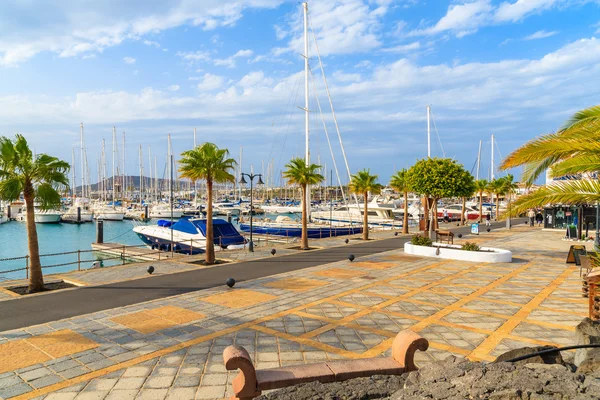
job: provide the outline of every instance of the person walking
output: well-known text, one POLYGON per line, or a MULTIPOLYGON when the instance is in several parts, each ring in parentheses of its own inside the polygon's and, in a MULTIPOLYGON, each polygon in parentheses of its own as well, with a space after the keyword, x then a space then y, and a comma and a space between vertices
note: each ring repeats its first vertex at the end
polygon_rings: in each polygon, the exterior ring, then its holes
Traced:
POLYGON ((449 219, 449 215, 447 210, 445 209, 444 208, 443 215, 443 219, 445 223, 449 223, 450 222, 449 219))
POLYGON ((531 228, 532 226, 533 228, 534 224, 535 213, 533 209, 530 209, 527 215, 528 215, 530 224, 531 228))
POLYGON ((486 226, 491 226, 491 214, 489 211, 486 216, 486 226))
POLYGON ((544 219, 543 215, 540 210, 538 210, 535 218, 539 228, 542 224, 544 220, 544 219))

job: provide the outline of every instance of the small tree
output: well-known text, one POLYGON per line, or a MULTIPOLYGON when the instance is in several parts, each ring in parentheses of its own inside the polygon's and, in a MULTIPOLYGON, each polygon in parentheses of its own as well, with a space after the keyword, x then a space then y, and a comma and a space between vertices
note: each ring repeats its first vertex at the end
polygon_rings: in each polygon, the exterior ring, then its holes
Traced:
POLYGON ((26 222, 30 262, 29 269, 29 292, 44 291, 44 284, 39 252, 39 246, 34 212, 34 201, 39 202, 42 209, 48 209, 53 208, 61 204, 59 191, 68 187, 68 179, 67 175, 70 168, 69 164, 54 157, 44 154, 38 154, 35 158, 25 138, 21 135, 17 134, 14 142, 5 137, 0 138, 0 199, 10 201, 17 200, 22 192, 26 206, 26 222))
POLYGON ((475 181, 474 177, 467 171, 463 169, 464 176, 458 179, 463 182, 463 185, 458 187, 456 194, 457 196, 461 197, 462 201, 461 220, 461 224, 464 225, 466 217, 465 218, 466 210, 466 198, 470 197, 474 194, 476 190, 475 181))
POLYGON ((407 173, 407 169, 402 169, 392 176, 390 182, 390 186, 399 192, 403 193, 404 199, 404 205, 403 228, 403 233, 406 234, 409 232, 408 229, 408 193, 410 189, 406 177, 407 173))
MULTIPOLYGON (((417 193, 431 198, 435 205, 439 199, 451 197, 460 197, 464 196, 464 187, 472 187, 473 183, 473 178, 463 167, 454 160, 446 158, 429 158, 420 160, 412 167, 408 171, 407 176, 407 180, 411 190, 417 193)), ((429 228, 430 236, 433 231, 433 223, 429 223, 429 228)), ((437 218, 437 214, 431 219, 437 218)))
POLYGON ((377 182, 378 176, 376 175, 371 175, 369 169, 364 169, 366 170, 360 171, 356 174, 352 175, 349 187, 350 191, 356 194, 362 194, 364 197, 363 224, 363 240, 368 240, 368 196, 369 192, 373 194, 380 194, 383 186, 377 182))
POLYGON ((302 228, 301 247, 304 251, 309 249, 308 242, 307 228, 308 216, 308 207, 311 207, 306 203, 307 191, 310 185, 315 185, 323 181, 325 177, 317 172, 321 167, 320 165, 312 164, 307 166, 303 158, 293 158, 286 166, 283 176, 287 179, 289 183, 299 185, 302 192, 302 228))
POLYGON ((494 198, 494 194, 495 196, 496 206, 496 210, 495 219, 497 220, 499 216, 499 197, 502 193, 503 189, 503 183, 502 178, 497 178, 499 179, 495 179, 492 181, 488 182, 487 190, 491 195, 491 201, 493 204, 494 198))

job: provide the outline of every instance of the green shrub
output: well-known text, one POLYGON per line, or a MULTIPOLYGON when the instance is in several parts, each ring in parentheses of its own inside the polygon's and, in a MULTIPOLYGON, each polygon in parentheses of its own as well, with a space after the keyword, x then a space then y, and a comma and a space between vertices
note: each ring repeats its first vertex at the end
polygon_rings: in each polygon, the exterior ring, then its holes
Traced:
POLYGON ((475 243, 471 242, 467 242, 462 245, 461 250, 470 251, 480 251, 480 246, 475 243))
POLYGON ((428 237, 417 234, 412 237, 411 242, 412 245, 422 246, 431 247, 432 245, 432 240, 428 237))

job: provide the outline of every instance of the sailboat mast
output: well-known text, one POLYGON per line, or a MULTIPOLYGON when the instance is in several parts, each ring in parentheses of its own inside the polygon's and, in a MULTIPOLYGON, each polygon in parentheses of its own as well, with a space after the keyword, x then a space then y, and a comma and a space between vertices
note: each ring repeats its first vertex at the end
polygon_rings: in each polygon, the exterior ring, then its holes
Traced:
POLYGON ((143 161, 142 146, 140 143, 139 148, 139 157, 140 163, 139 168, 140 170, 139 187, 140 205, 143 205, 143 161))
POLYGON ((84 137, 83 139, 84 131, 83 124, 81 121, 80 126, 80 146, 81 170, 82 174, 81 178, 82 188, 82 197, 85 197, 85 171, 84 150, 84 137))
POLYGON ((112 203, 114 209, 115 207, 116 191, 115 188, 116 190, 115 182, 116 184, 115 175, 115 167, 117 146, 116 143, 116 127, 113 127, 113 146, 112 167, 112 203))
POLYGON ((491 138, 491 180, 493 181, 495 177, 494 176, 494 136, 492 133, 491 138))
POLYGON ((101 155, 102 163, 102 195, 103 201, 106 201, 106 160, 105 145, 105 141, 106 140, 102 139, 102 157, 101 155))
MULTIPOLYGON (((240 148, 239 165, 238 170, 239 168, 239 175, 238 180, 241 180, 242 176, 243 168, 242 170, 243 151, 243 147, 241 144, 240 148)), ((241 202, 242 196, 242 186, 240 183, 239 188, 239 199, 241 202)))
MULTIPOLYGON (((76 196, 76 187, 75 172, 75 168, 72 168, 72 191, 71 189, 72 199, 74 200, 76 196)), ((73 147, 72 152, 72 165, 75 165, 75 150, 73 147)))
POLYGON ((152 201, 153 189, 153 181, 152 176, 153 178, 152 167, 151 147, 149 144, 148 148, 149 174, 149 184, 148 191, 150 200, 152 201))
POLYGON ((431 109, 430 105, 426 105, 427 117, 427 152, 429 159, 431 156, 431 136, 430 121, 431 109))
POLYGON ((123 198, 127 198, 127 190, 125 168, 125 132, 123 132, 122 151, 122 168, 121 173, 122 171, 122 187, 121 189, 123 194, 123 198))
MULTIPOLYGON (((305 1, 303 4, 304 22, 304 47, 305 69, 304 73, 305 75, 305 166, 310 166, 309 135, 309 50, 308 27, 308 5, 305 1)), ((306 206, 310 213, 310 198, 311 200, 310 191, 310 186, 306 191, 306 206)))
MULTIPOLYGON (((194 180, 194 205, 196 205, 198 201, 197 200, 197 193, 198 191, 197 180, 194 180)), ((193 142, 194 150, 197 146, 197 135, 196 128, 194 128, 193 142)))
POLYGON ((478 152, 477 161, 476 180, 479 180, 480 171, 481 157, 482 141, 480 140, 479 144, 479 148, 478 152))

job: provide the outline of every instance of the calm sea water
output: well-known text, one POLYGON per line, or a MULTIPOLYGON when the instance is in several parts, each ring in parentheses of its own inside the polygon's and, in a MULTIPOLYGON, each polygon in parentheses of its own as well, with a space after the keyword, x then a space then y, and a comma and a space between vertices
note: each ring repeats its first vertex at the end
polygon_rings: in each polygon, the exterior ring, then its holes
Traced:
MULTIPOLYGON (((114 260, 106 260, 109 256, 94 252, 90 252, 92 243, 96 241, 96 222, 78 225, 65 223, 53 224, 36 224, 40 249, 40 254, 50 254, 81 251, 89 251, 81 254, 81 259, 86 261, 81 263, 81 269, 86 269, 90 267, 93 261, 103 259, 105 266, 123 263, 120 259, 114 260)), ((25 278, 25 271, 2 272, 25 267, 25 260, 1 260, 7 258, 23 257, 28 254, 26 224, 22 222, 11 221, 0 225, 0 276, 0 280, 25 278)), ((133 226, 132 221, 104 221, 104 242, 114 242, 126 245, 143 245, 141 241, 132 230, 133 226)), ((77 254, 41 257, 42 266, 49 266, 77 261, 77 254)), ((77 269, 77 264, 44 268, 44 273, 56 273, 69 271, 77 269)), ((269 218, 275 219, 277 215, 265 215, 269 218)), ((155 225, 156 221, 151 221, 147 223, 155 225)))

